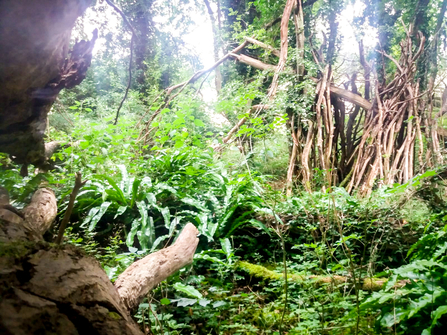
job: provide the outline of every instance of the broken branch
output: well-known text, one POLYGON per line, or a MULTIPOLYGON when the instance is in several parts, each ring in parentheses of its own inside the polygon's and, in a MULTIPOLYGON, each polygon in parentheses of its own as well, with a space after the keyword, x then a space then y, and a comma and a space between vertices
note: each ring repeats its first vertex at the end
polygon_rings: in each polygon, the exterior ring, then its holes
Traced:
POLYGON ((82 175, 79 171, 76 174, 75 184, 72 191, 70 195, 69 203, 63 219, 59 229, 58 235, 56 240, 56 244, 60 244, 62 240, 64 233, 65 230, 71 215, 74 205, 75 200, 80 189, 84 186, 87 181, 81 181, 82 175))
POLYGON ((175 243, 169 247, 151 254, 129 266, 118 278, 114 284, 125 306, 130 310, 136 308, 147 293, 162 281, 183 267, 192 263, 194 254, 198 244, 199 239, 197 238, 198 232, 197 228, 192 224, 188 223, 178 237, 175 243))

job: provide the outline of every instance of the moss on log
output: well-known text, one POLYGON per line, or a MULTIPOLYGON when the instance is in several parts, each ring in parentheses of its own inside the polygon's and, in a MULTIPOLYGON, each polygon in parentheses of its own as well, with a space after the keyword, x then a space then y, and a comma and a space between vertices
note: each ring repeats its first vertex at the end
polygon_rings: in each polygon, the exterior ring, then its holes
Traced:
MULTIPOLYGON (((326 284, 336 284, 334 285, 347 284, 352 285, 352 281, 351 278, 344 276, 314 276, 316 275, 306 276, 298 275, 293 273, 288 275, 288 280, 300 283, 305 282, 314 284, 318 286, 326 284)), ((263 266, 254 264, 244 261, 237 262, 237 268, 246 272, 255 277, 266 280, 284 280, 284 274, 269 270, 263 266)), ((361 289, 367 291, 378 291, 384 286, 388 279, 380 278, 361 278, 361 289)))

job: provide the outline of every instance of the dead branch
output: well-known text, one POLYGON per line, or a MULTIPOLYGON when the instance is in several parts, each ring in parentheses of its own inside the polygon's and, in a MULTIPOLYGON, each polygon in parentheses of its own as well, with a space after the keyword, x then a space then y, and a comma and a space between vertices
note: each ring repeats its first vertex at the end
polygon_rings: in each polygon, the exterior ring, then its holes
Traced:
POLYGON ((51 141, 53 142, 49 142, 45 143, 45 160, 48 161, 53 155, 53 154, 61 148, 61 142, 59 141, 51 141))
MULTIPOLYGON (((372 106, 371 102, 370 102, 359 95, 331 84, 330 88, 331 94, 333 94, 340 98, 344 99, 347 101, 367 110, 371 110, 372 106)), ((317 83, 318 83, 318 79, 316 78, 309 78, 312 80, 317 83)))
POLYGON ((123 97, 117 110, 115 119, 113 124, 116 125, 118 121, 120 111, 126 99, 131 85, 132 79, 132 71, 133 51, 133 47, 134 39, 136 35, 132 34, 130 46, 130 54, 128 70, 128 83, 123 97))
POLYGON ((59 228, 58 234, 57 238, 55 242, 56 244, 60 244, 63 238, 64 233, 72 212, 74 205, 75 200, 80 189, 84 186, 87 181, 88 180, 82 181, 82 175, 79 171, 76 174, 75 184, 72 191, 70 195, 69 203, 64 215, 64 217, 59 228))
POLYGON ((107 4, 111 6, 122 18, 125 23, 129 29, 131 31, 132 35, 136 37, 136 33, 134 28, 133 27, 130 23, 126 16, 121 9, 118 8, 114 3, 109 0, 105 0, 107 4))
POLYGON ((251 66, 258 69, 265 71, 276 71, 277 67, 273 65, 264 63, 263 62, 248 56, 241 54, 239 55, 234 53, 230 53, 230 57, 237 59, 240 62, 251 66))
MULTIPOLYGON (((237 124, 233 127, 223 139, 222 141, 225 145, 230 140, 232 136, 248 119, 248 118, 249 117, 245 116, 239 120, 237 124)), ((253 111, 261 111, 265 109, 267 109, 270 107, 267 105, 254 105, 256 106, 252 106, 252 107, 248 112, 249 116, 253 111)))
POLYGON ((23 214, 10 204, 9 194, 8 193, 6 189, 2 187, 0 187, 0 220, 1 220, 15 224, 19 224, 23 222, 24 217, 23 214))
POLYGON ((280 51, 279 51, 271 46, 257 40, 253 38, 249 37, 244 37, 245 40, 250 43, 258 46, 269 51, 274 55, 278 57, 280 57, 280 51))
POLYGON ((114 284, 125 306, 130 310, 136 308, 149 291, 161 282, 180 269, 185 266, 192 263, 194 254, 199 240, 197 236, 199 232, 193 224, 188 223, 178 237, 175 243, 167 248, 151 254, 129 266, 118 278, 114 284))
POLYGON ((236 53, 243 49, 243 48, 249 43, 245 41, 240 45, 227 54, 209 68, 201 70, 197 72, 188 80, 184 82, 170 87, 164 90, 165 96, 165 102, 157 109, 146 123, 145 129, 140 133, 139 140, 145 136, 150 126, 150 125, 157 116, 176 96, 182 92, 187 85, 196 81, 203 75, 214 69, 221 64, 230 57, 230 53, 236 53), (178 89, 181 88, 179 92, 171 98, 170 96, 174 90, 178 89))

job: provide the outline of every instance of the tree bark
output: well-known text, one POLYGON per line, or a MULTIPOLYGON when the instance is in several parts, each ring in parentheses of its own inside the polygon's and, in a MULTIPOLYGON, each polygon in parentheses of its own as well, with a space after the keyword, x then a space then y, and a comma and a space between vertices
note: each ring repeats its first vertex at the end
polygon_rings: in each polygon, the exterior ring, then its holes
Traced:
POLYGON ((142 259, 134 263, 121 274, 116 281, 115 286, 125 306, 130 310, 135 309, 147 294, 151 290, 162 281, 183 267, 192 263, 194 254, 199 240, 197 236, 199 232, 193 224, 188 223, 172 246, 149 255, 142 259))
POLYGON ((84 79, 86 70, 90 64, 91 50, 89 43, 81 40, 77 45, 77 52, 73 51, 68 61, 66 60, 70 38, 70 34, 76 20, 89 5, 89 1, 81 0, 31 0, 3 0, 0 9, 0 80, 1 89, 0 94, 0 151, 8 153, 19 163, 41 165, 45 158, 45 151, 43 137, 46 126, 47 114, 59 91, 65 87, 72 87, 84 79))
POLYGON ((130 266, 118 279, 115 288, 97 261, 87 256, 79 249, 70 245, 56 247, 42 240, 42 234, 51 224, 57 214, 56 199, 49 189, 40 189, 34 195, 30 204, 22 212, 9 205, 9 196, 5 189, 0 187, 0 275, 0 334, 34 334, 38 333, 75 334, 102 334, 106 335, 133 334, 142 334, 137 325, 131 318, 130 313, 153 287, 184 266, 191 263, 198 243, 197 230, 191 223, 187 225, 172 246, 152 254, 130 266))

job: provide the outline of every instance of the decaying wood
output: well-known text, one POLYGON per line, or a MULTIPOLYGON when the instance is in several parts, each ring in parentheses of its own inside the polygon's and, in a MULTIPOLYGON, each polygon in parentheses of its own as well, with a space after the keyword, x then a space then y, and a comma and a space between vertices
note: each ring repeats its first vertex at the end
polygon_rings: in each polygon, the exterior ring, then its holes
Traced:
POLYGON ((292 151, 290 155, 289 162, 288 171, 287 169, 286 190, 286 195, 291 197, 292 193, 293 177, 294 177, 296 162, 298 151, 299 144, 295 133, 295 114, 292 115, 291 124, 291 133, 293 141, 292 147, 292 151))
POLYGON ((19 224, 23 223, 24 217, 23 213, 18 210, 10 204, 9 194, 8 193, 6 189, 0 186, 0 220, 2 220, 13 223, 14 224, 19 224))
POLYGON ((263 62, 248 56, 241 54, 239 55, 234 53, 230 53, 231 57, 236 59, 240 62, 251 66, 258 69, 265 71, 276 71, 276 66, 264 63, 263 62))
POLYGON ((296 34, 297 52, 297 72, 299 80, 302 80, 305 71, 304 64, 304 51, 305 47, 304 44, 305 40, 304 31, 304 17, 302 5, 302 0, 297 0, 297 4, 296 9, 294 15, 295 30, 296 34))
POLYGON ((42 234, 46 232, 49 228, 56 217, 57 213, 57 202, 54 193, 51 189, 45 188, 41 188, 36 191, 32 197, 30 204, 23 209, 23 212, 25 220, 28 224, 28 226, 36 232, 42 234))
POLYGON ((375 98, 376 102, 366 116, 364 130, 358 148, 356 162, 353 168, 350 182, 348 186, 348 192, 360 187, 360 194, 368 194, 379 177, 386 184, 391 184, 395 182, 404 183, 415 175, 414 153, 415 143, 417 139, 419 149, 417 157, 421 168, 424 168, 423 156, 424 146, 434 160, 440 156, 436 130, 428 120, 433 119, 427 115, 425 109, 419 107, 419 84, 415 77, 416 68, 415 64, 423 49, 425 41, 424 35, 420 34, 418 49, 413 50, 410 35, 401 45, 401 55, 399 61, 384 53, 383 54, 396 64, 397 72, 393 80, 384 88, 380 92, 377 84, 375 98), (426 123, 427 138, 432 139, 424 144, 422 136, 421 126, 423 119, 426 123))
MULTIPOLYGON (((317 276, 315 275, 305 276, 294 274, 288 276, 288 280, 297 282, 299 283, 304 281, 308 283, 312 283, 317 287, 328 284, 333 285, 347 285, 351 287, 353 286, 353 278, 349 276, 329 275, 331 276, 317 276)), ((254 264, 244 261, 237 262, 237 268, 244 271, 253 276, 266 280, 279 280, 284 278, 284 274, 272 271, 263 266, 254 264)), ((364 278, 360 278, 356 284, 361 287, 362 290, 367 291, 377 291, 381 290, 388 280, 387 278, 370 278, 366 277, 364 278)), ((403 287, 409 282, 405 280, 401 280, 396 283, 395 287, 403 287)))
POLYGON ((53 102, 61 89, 72 87, 83 80, 91 59, 91 51, 94 41, 79 41, 69 53, 70 32, 76 20, 88 6, 88 1, 79 0, 65 1, 57 1, 45 0, 39 1, 17 0, 5 0, 0 7, 0 49, 4 51, 0 53, 0 84, 2 88, 0 95, 0 151, 7 153, 19 164, 33 164, 39 166, 45 162, 44 134, 47 116, 53 102))
POLYGON ((95 259, 87 256, 76 247, 68 246, 56 248, 42 240, 42 234, 56 216, 56 200, 53 193, 47 189, 39 189, 33 196, 30 204, 21 212, 9 205, 9 196, 6 189, 0 187, 0 268, 0 330, 6 334, 47 334, 51 333, 64 334, 105 334, 119 335, 123 334, 136 335, 142 334, 126 308, 122 304, 120 297, 104 271, 95 259), (9 216, 4 214, 9 212, 9 216))
MULTIPOLYGON (((186 225, 176 241, 172 246, 154 253, 131 265, 118 279, 115 287, 110 281, 106 274, 95 259, 87 256, 76 247, 69 245, 56 247, 42 240, 42 235, 57 214, 56 201, 53 193, 47 189, 39 189, 33 196, 30 204, 21 212, 10 205, 8 192, 0 186, 0 274, 0 329, 8 334, 30 334, 41 333, 80 334, 142 334, 135 322, 131 318, 130 313, 153 287, 184 266, 192 263, 194 253, 198 243, 198 230, 191 224, 186 225)), ((83 185, 79 174, 75 189, 83 185)))
POLYGON ((188 223, 184 228, 174 244, 167 248, 151 254, 140 260, 134 263, 123 272, 114 283, 125 306, 130 310, 135 309, 149 291, 169 276, 177 271, 181 268, 192 263, 194 254, 199 241, 197 237, 198 231, 194 224, 188 223))
POLYGON ((69 245, 62 248, 55 248, 44 242, 31 242, 28 238, 25 227, 2 221, 0 225, 0 251, 2 255, 0 262, 0 328, 4 334, 64 334, 143 335, 137 324, 133 321, 127 309, 123 306, 118 293, 102 268, 94 258, 88 257, 76 248, 69 245), (15 231, 15 238, 9 241, 3 238, 2 233, 15 231))

